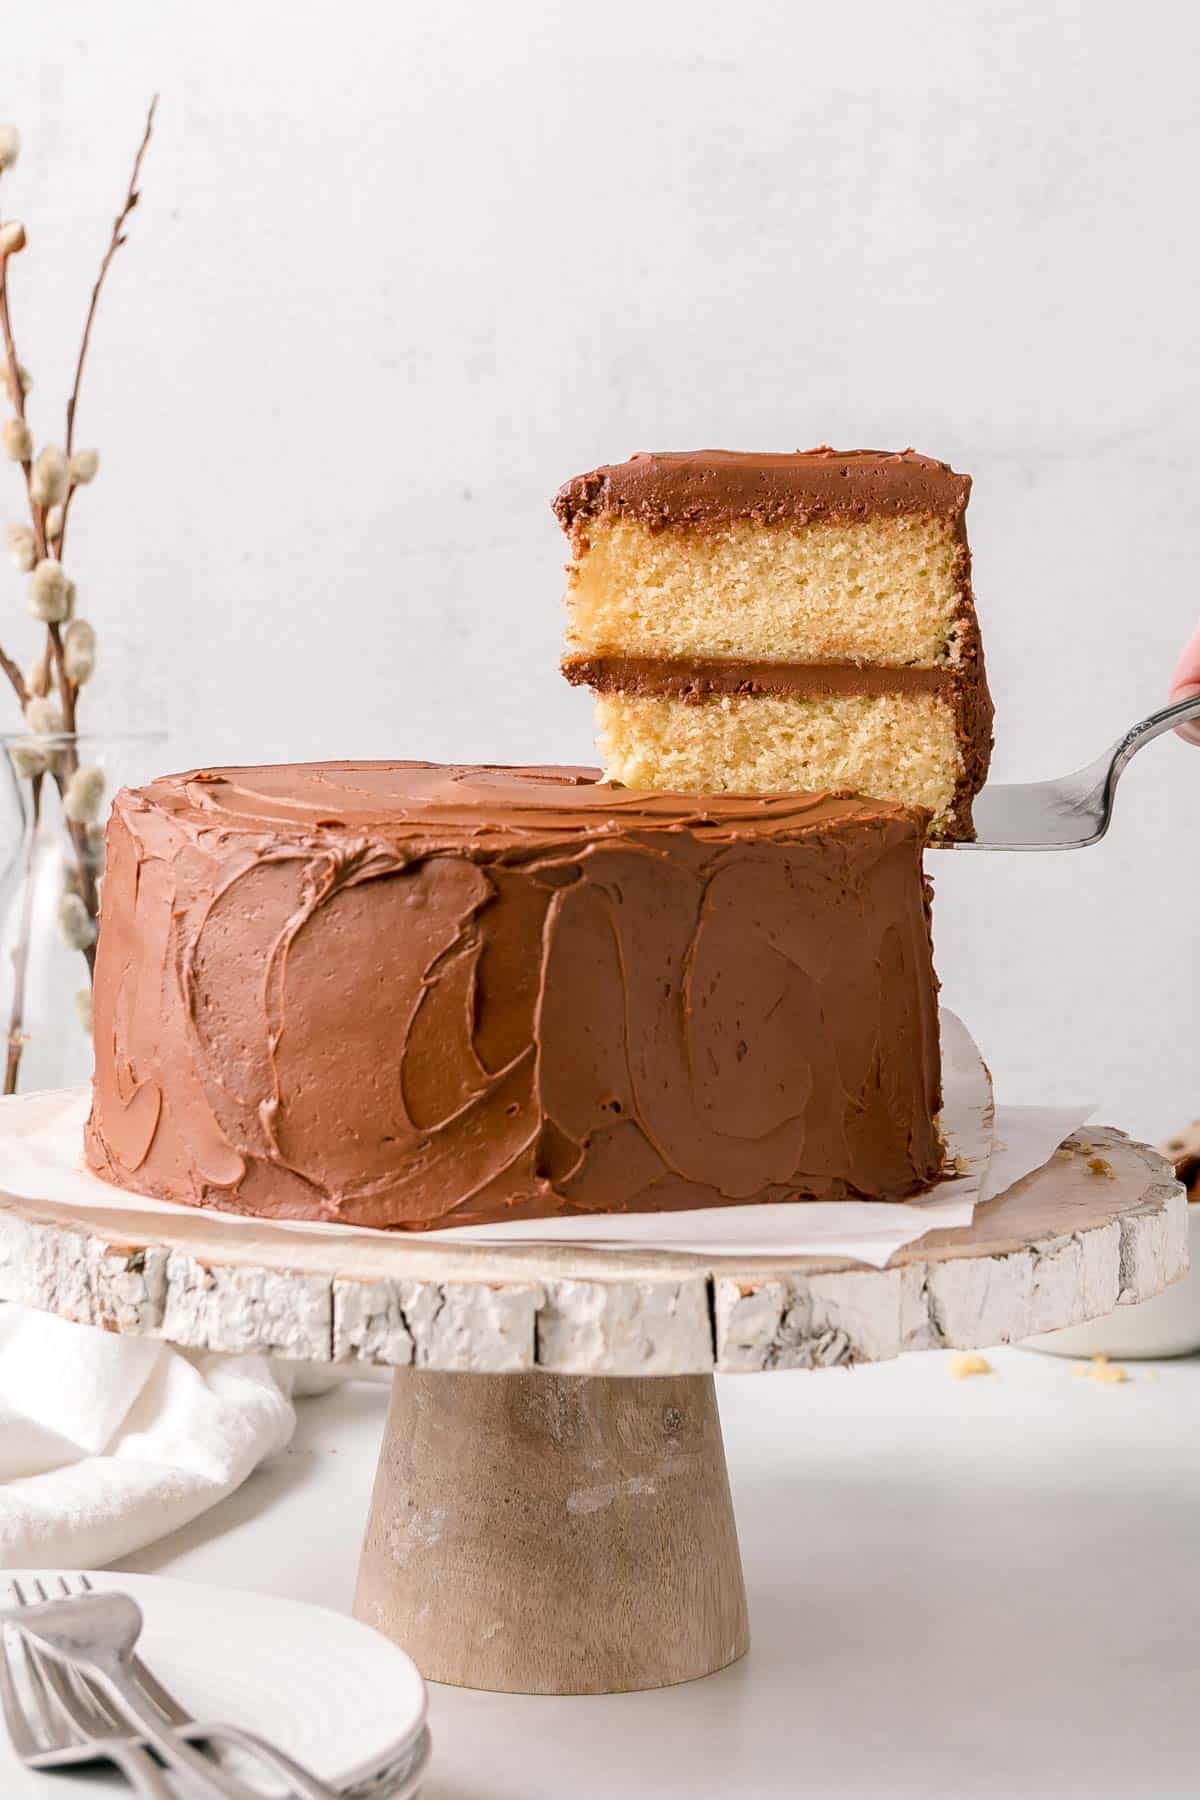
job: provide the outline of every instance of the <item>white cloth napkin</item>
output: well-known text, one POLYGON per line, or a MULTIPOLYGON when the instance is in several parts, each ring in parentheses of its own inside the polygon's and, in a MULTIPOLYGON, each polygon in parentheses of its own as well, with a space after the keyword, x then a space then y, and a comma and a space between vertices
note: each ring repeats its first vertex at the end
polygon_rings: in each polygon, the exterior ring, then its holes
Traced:
POLYGON ((235 1357, 185 1352, 154 1340, 122 1337, 9 1303, 0 1307, 0 1567, 96 1568, 186 1524, 234 1490, 264 1458, 285 1449, 294 1432, 293 1375, 286 1366, 255 1355, 235 1357))

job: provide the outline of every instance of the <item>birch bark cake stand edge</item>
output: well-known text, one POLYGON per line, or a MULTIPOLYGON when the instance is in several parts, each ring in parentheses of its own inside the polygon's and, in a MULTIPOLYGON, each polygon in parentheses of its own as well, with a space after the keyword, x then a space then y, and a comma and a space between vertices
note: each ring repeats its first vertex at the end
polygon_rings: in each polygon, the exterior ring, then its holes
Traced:
POLYGON ((502 1691, 579 1694, 649 1688, 695 1678, 731 1663, 748 1648, 746 1602, 712 1375, 716 1372, 807 1370, 883 1360, 914 1350, 985 1347, 1080 1323, 1157 1294, 1187 1268, 1187 1197, 1164 1158, 1110 1128, 1090 1129, 1037 1172, 979 1209, 969 1230, 928 1234, 881 1271, 827 1258, 721 1257, 575 1247, 458 1245, 383 1234, 378 1239, 228 1220, 215 1213, 106 1211, 0 1196, 0 1297, 114 1331, 154 1336, 188 1348, 394 1367, 393 1393, 360 1566, 354 1612, 401 1643, 429 1679, 502 1691))

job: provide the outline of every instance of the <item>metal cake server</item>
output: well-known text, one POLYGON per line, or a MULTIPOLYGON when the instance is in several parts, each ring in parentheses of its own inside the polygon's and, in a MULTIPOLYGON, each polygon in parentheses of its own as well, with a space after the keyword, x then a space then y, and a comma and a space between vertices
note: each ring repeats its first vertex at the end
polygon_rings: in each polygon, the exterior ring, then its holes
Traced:
POLYGON ((945 847, 960 850, 1052 851, 1084 847, 1100 841, 1109 827, 1118 780, 1134 754, 1153 739, 1187 721, 1200 717, 1200 695, 1159 710, 1136 724, 1090 765, 1056 780, 1025 784, 987 784, 975 799, 972 807, 976 836, 974 842, 948 843, 945 847))

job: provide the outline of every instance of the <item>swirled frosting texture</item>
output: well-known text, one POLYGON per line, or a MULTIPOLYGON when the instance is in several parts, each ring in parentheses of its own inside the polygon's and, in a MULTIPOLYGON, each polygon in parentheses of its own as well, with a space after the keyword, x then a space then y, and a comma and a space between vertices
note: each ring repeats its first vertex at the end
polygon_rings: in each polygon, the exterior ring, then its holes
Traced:
POLYGON ((402 762, 198 771, 118 795, 111 822, 96 981, 96 1070, 87 1162, 110 1181, 158 1197, 258 1214, 414 1229, 517 1218, 807 1197, 907 1197, 940 1174, 938 1050, 920 815, 891 805, 836 796, 684 797, 613 789, 588 770, 461 768, 402 762))

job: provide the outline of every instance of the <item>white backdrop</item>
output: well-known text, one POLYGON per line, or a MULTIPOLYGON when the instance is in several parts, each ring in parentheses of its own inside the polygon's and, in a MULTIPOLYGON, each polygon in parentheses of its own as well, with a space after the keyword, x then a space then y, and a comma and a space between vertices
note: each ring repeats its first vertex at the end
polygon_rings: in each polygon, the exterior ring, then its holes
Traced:
MULTIPOLYGON (((561 547, 547 501, 563 477, 642 447, 917 446, 976 476, 970 526, 998 720, 997 774, 1036 776, 1082 762, 1163 697, 1173 654, 1200 612, 1195 179, 1200 163, 1200 15, 1188 0, 1019 0, 1002 7, 919 0, 563 4, 386 0, 7 2, 0 60, 0 115, 22 125, 26 147, 4 210, 25 216, 33 244, 13 278, 17 330, 35 377, 34 423, 53 436, 89 287, 152 89, 164 95, 140 210, 107 295, 79 425, 105 464, 75 513, 75 573, 100 637, 104 673, 87 697, 91 722, 167 722, 169 764, 354 755, 503 760, 590 760, 590 704, 557 676, 561 547)), ((947 998, 972 1023, 1007 1099, 1096 1097, 1109 1119, 1155 1137, 1200 1111, 1195 900, 1200 874, 1200 753, 1170 739, 1150 748, 1126 777, 1116 831, 1100 849, 1050 858, 936 855, 936 945, 947 998)), ((3 641, 22 642, 17 578, 0 572, 3 641)))

